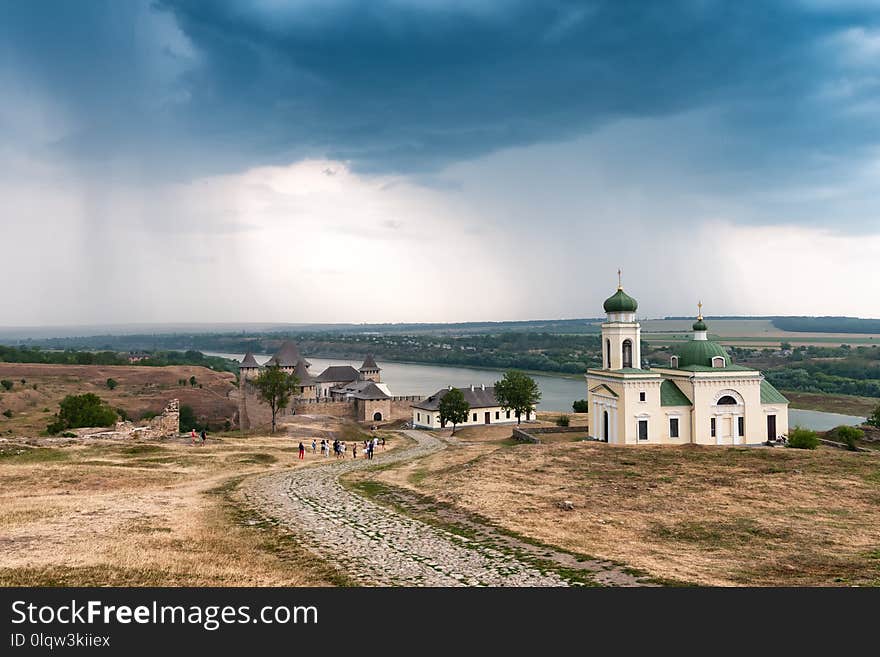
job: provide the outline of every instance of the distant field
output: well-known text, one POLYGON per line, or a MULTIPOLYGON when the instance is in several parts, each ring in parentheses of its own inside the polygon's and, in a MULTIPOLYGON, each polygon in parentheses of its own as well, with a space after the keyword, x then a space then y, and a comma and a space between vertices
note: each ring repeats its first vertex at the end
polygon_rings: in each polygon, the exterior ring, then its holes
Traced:
MULTIPOLYGON (((723 319, 713 320, 708 318, 706 321, 711 331, 720 335, 733 337, 738 336, 782 336, 788 334, 774 327, 770 319, 753 320, 749 319, 737 320, 723 319)), ((661 333, 684 332, 690 333, 694 320, 679 320, 649 319, 640 321, 643 333, 661 333)))
MULTIPOLYGON (((797 332, 780 330, 768 319, 710 319, 706 320, 710 330, 710 336, 724 344, 734 344, 738 346, 763 347, 778 347, 780 342, 784 341, 796 345, 837 346, 841 344, 880 344, 880 334, 856 333, 797 332)), ((692 339, 692 320, 681 320, 649 319, 641 321, 643 339, 649 343, 662 344, 672 344, 692 339)))
POLYGON ((880 399, 872 397, 799 392, 786 390, 782 393, 789 399, 791 408, 823 411, 823 412, 836 413, 866 417, 880 404, 880 399))

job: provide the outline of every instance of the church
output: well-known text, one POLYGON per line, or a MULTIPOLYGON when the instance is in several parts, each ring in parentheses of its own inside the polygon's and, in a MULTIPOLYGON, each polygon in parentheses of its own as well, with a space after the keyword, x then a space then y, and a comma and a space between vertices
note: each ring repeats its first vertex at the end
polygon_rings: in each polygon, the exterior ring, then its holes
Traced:
POLYGON ((776 439, 788 434, 788 400, 767 381, 760 371, 734 364, 725 348, 708 337, 708 327, 702 316, 702 303, 694 325, 691 340, 675 346, 668 366, 641 367, 641 328, 636 318, 637 300, 625 293, 620 282, 617 291, 603 303, 607 318, 601 326, 602 342, 602 367, 588 369, 586 375, 590 435, 594 438, 618 445, 663 444, 750 445, 776 439))

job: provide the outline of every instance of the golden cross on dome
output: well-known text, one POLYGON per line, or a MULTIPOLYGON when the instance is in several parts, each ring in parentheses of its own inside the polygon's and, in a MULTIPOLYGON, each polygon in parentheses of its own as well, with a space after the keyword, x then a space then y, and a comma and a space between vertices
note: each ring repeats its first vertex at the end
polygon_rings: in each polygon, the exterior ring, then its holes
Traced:
POLYGON ((702 308, 702 303, 700 300, 698 303, 698 320, 702 320, 703 318, 701 310, 702 308))
POLYGON ((617 272, 618 273, 618 277, 619 281, 618 288, 620 290, 622 290, 622 286, 621 271, 619 268, 617 272))

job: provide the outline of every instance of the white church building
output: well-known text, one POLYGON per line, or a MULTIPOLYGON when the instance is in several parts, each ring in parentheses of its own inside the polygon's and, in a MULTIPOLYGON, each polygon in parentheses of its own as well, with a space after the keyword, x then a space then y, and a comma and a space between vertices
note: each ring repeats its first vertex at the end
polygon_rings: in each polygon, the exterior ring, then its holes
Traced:
POLYGON ((668 366, 642 368, 640 348, 641 328, 636 318, 637 301, 625 293, 619 284, 617 292, 603 303, 608 318, 602 325, 602 367, 588 370, 586 376, 590 436, 615 444, 679 444, 734 445, 757 444, 788 434, 788 401, 764 377, 760 371, 734 364, 723 346, 709 339, 707 326, 700 311, 694 324, 692 339, 675 347, 668 366))

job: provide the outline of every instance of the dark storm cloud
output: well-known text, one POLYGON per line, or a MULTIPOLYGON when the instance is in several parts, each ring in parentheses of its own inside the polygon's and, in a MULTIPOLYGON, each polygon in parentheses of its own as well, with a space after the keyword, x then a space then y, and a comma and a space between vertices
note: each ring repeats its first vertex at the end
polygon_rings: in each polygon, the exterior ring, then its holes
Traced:
POLYGON ((7 67, 44 88, 75 126, 51 148, 97 160, 122 153, 145 167, 204 172, 319 155, 350 160, 361 170, 430 171, 450 162, 513 146, 566 138, 622 117, 653 117, 708 106, 727 107, 725 126, 747 147, 730 155, 751 158, 762 149, 768 163, 800 149, 843 149, 877 140, 875 117, 840 115, 841 101, 815 100, 824 83, 846 75, 827 40, 848 28, 873 27, 871 12, 786 2, 497 2, 385 1, 243 2, 216 0, 162 0, 152 5, 112 2, 4 3, 0 11, 0 36, 7 67))
POLYGON ((567 137, 620 117, 657 116, 735 98, 741 128, 763 130, 766 122, 793 116, 796 104, 809 94, 828 66, 815 43, 854 17, 802 12, 789 3, 749 2, 520 2, 463 4, 434 2, 305 2, 280 10, 277 3, 260 3, 261 8, 243 9, 238 2, 166 0, 161 5, 169 10, 206 60, 190 79, 201 126, 207 131, 232 131, 235 140, 269 153, 306 149, 353 161, 361 167, 413 171, 511 146, 567 137))

